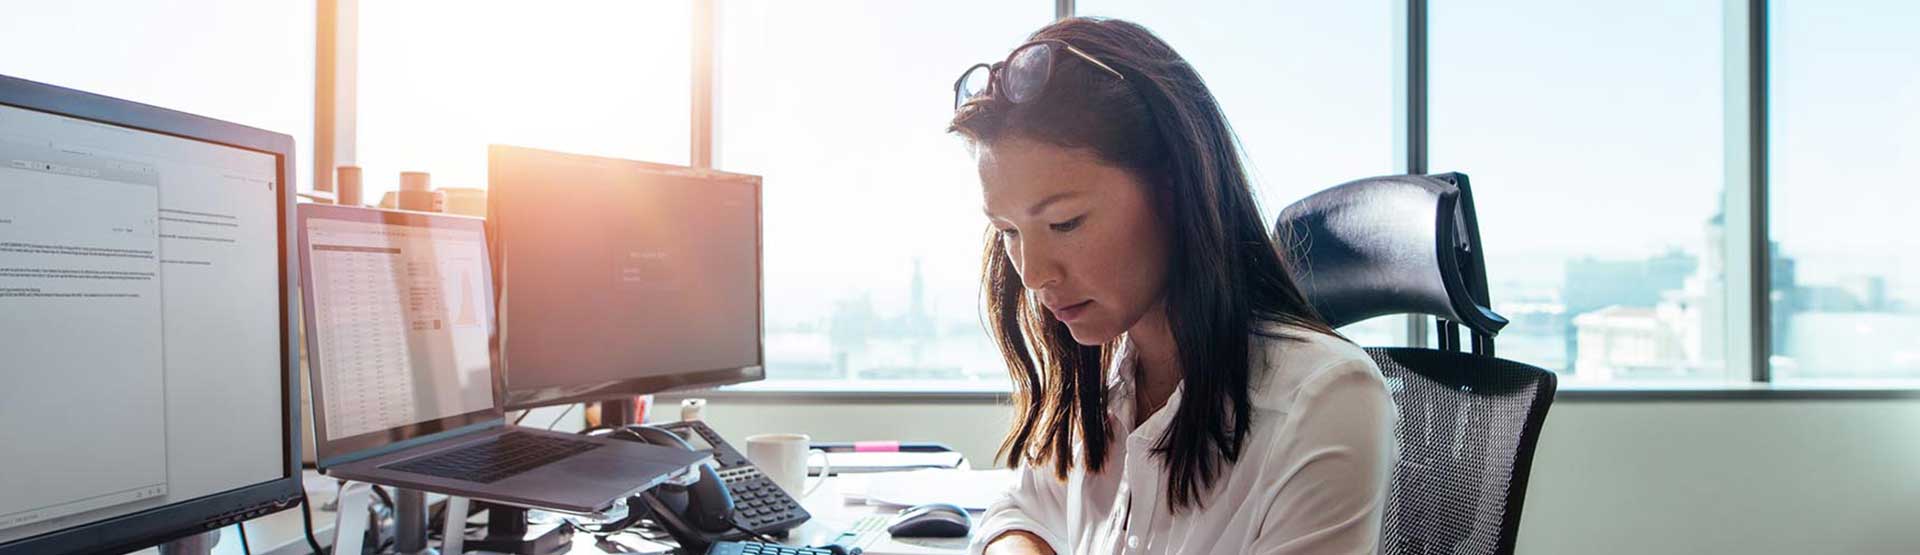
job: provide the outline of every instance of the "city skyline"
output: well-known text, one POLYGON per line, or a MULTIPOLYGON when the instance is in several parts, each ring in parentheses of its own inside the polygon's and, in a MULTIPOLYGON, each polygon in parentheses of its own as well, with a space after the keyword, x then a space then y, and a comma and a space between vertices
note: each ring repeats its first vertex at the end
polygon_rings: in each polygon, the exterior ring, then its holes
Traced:
MULTIPOLYGON (((1716 247, 1722 238, 1718 215, 1705 222, 1696 248, 1671 247, 1641 258, 1602 258, 1589 255, 1563 260, 1559 283, 1535 283, 1532 289, 1549 293, 1544 298, 1506 295, 1496 288, 1496 309, 1514 322, 1495 339, 1505 357, 1547 368, 1582 382, 1733 379, 1724 371, 1725 323, 1725 269, 1716 247)), ((923 259, 914 257, 903 279, 885 280, 832 300, 834 309, 810 322, 769 323, 770 342, 790 346, 825 339, 824 351, 815 344, 810 357, 773 355, 774 378, 928 381, 955 380, 993 382, 1005 370, 980 323, 978 306, 943 306, 928 292, 923 259)), ((1920 330, 1920 319, 1913 301, 1891 294, 1886 276, 1862 273, 1840 283, 1799 281, 1794 274, 1798 264, 1775 244, 1773 261, 1775 289, 1774 364, 1786 372, 1818 377, 1885 374, 1884 365, 1848 370, 1802 366, 1800 355, 1811 353, 1815 365, 1834 358, 1818 341, 1790 334, 1803 317, 1814 331, 1873 322, 1883 327, 1920 330)), ((1913 360, 1893 363, 1892 368, 1920 368, 1920 354, 1904 355, 1913 360)))

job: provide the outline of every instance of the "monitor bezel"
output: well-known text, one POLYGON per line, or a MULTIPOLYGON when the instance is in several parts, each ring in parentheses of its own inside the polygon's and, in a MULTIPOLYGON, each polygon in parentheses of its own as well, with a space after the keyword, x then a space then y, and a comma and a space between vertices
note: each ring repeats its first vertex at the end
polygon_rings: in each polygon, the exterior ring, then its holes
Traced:
MULTIPOLYGON (((498 344, 497 309, 489 296, 483 321, 487 322, 492 400, 490 408, 363 434, 330 440, 326 427, 324 390, 320 387, 322 377, 316 362, 323 347, 315 334, 304 334, 308 354, 317 468, 323 470, 338 465, 374 457, 416 445, 504 423, 503 396, 504 386, 497 360, 498 344)), ((300 255, 300 277, 311 277, 309 222, 314 219, 384 224, 421 228, 465 229, 482 233, 485 242, 486 226, 481 218, 444 214, 308 203, 299 205, 297 217, 297 251, 300 255)), ((315 300, 311 295, 302 295, 303 321, 311 330, 316 316, 313 307, 315 300)), ((491 272, 482 272, 483 291, 493 292, 491 272)), ((483 243, 483 264, 491 267, 490 245, 483 243)))
MULTIPOLYGON (((280 283, 279 293, 283 431, 282 436, 283 473, 279 478, 0 544, 0 555, 39 553, 122 552, 156 545, 295 506, 303 497, 300 446, 298 351, 292 338, 297 316, 294 300, 296 262, 290 244, 296 193, 294 143, 292 136, 187 113, 0 74, 0 105, 267 154, 277 157, 280 199, 276 202, 280 283)), ((111 441, 111 434, 102 433, 101 441, 111 441)))
POLYGON ((761 176, 665 164, 586 155, 507 145, 488 145, 489 190, 487 219, 495 269, 496 301, 501 347, 498 363, 506 383, 505 404, 506 410, 520 410, 573 403, 629 399, 635 396, 693 389, 704 389, 765 379, 766 341, 764 238, 764 188, 761 176), (500 181, 503 176, 518 174, 508 164, 548 164, 589 165, 607 168, 609 174, 656 174, 685 176, 690 175, 703 179, 731 181, 750 185, 754 191, 755 253, 760 263, 756 265, 756 305, 758 313, 755 364, 728 368, 695 369, 668 375, 641 377, 587 384, 518 389, 512 387, 512 368, 507 358, 509 327, 507 306, 511 285, 507 279, 506 268, 510 261, 509 245, 513 237, 509 224, 498 217, 503 202, 511 202, 516 186, 500 181))

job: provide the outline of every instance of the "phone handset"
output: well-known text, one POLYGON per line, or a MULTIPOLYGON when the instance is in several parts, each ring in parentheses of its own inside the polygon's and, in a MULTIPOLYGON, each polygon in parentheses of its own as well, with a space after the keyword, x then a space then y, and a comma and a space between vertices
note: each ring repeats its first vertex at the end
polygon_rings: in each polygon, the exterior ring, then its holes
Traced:
MULTIPOLYGON (((711 543, 735 535, 734 500, 713 465, 701 464, 698 469, 698 480, 689 485, 662 484, 639 496, 658 522, 685 548, 694 553, 704 552, 711 543)), ((693 446, 673 432, 656 427, 635 425, 615 430, 608 437, 697 451, 693 446)))

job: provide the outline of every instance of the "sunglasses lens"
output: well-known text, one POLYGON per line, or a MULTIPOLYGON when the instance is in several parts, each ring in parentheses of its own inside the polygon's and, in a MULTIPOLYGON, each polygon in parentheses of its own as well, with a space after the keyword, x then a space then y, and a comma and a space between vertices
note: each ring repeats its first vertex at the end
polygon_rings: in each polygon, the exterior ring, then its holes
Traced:
POLYGON ((991 69, 984 65, 979 65, 968 71, 961 80, 960 93, 963 101, 970 100, 986 92, 990 82, 991 69))
POLYGON ((1038 97, 1050 75, 1056 48, 1050 43, 1039 43, 1030 45, 1015 53, 1005 71, 1003 84, 1008 100, 1014 103, 1023 103, 1038 97))

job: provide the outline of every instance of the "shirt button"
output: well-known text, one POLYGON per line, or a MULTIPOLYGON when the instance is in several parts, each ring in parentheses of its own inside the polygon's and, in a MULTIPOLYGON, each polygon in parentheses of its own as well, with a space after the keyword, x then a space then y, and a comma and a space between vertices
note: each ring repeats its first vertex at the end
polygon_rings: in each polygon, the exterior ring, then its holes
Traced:
POLYGON ((1138 550, 1140 541, 1138 535, 1130 535, 1125 542, 1128 549, 1133 550, 1138 550))

